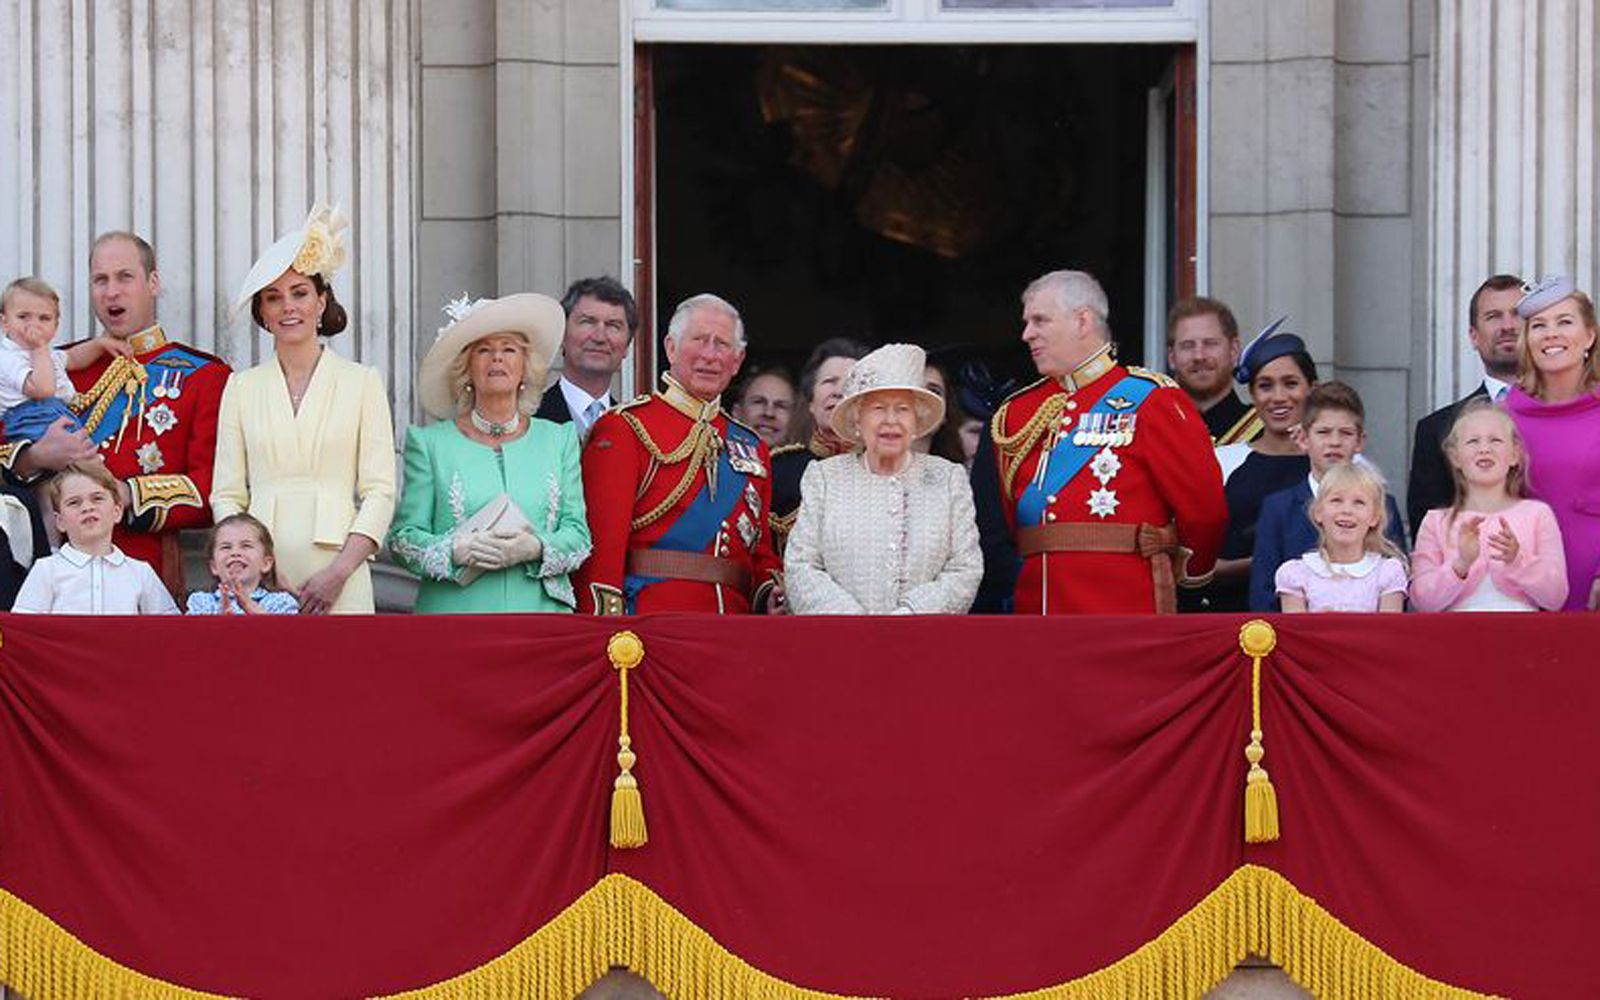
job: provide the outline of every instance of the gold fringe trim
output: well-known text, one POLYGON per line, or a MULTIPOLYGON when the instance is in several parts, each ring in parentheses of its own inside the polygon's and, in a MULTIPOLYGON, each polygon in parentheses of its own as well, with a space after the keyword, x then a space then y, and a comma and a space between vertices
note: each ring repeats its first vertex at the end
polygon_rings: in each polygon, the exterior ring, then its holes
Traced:
POLYGON ((38 910, 12 894, 0 888, 0 982, 27 1000, 219 1000, 221 995, 192 990, 139 973, 98 953, 38 910))
MULTIPOLYGON (((1240 868, 1163 933, 1113 965, 1067 983, 992 1000, 1196 1000, 1223 981, 1247 955, 1262 956, 1283 968, 1292 980, 1322 1000, 1495 1000, 1488 995, 1453 987, 1424 976, 1382 953, 1271 869, 1246 864, 1240 868)), ((866 1000, 804 988, 770 976, 732 954, 649 888, 626 876, 612 873, 551 922, 501 958, 443 983, 397 995, 396 1000, 475 1000, 532 997, 566 1000, 579 994, 612 967, 628 967, 666 996, 695 1000, 866 1000)))
MULTIPOLYGON (((1496 1000, 1488 995, 1453 987, 1427 977, 1384 954, 1271 869, 1243 865, 1159 936, 1110 966, 1067 983, 993 1000, 1196 1000, 1225 979, 1247 955, 1261 956, 1282 967, 1291 980, 1322 1000, 1496 1000)), ((628 967, 667 996, 695 1000, 858 1000, 789 984, 759 970, 734 955, 645 885, 621 874, 608 875, 540 929, 502 955, 477 968, 437 984, 394 995, 394 1000, 483 1000, 576 997, 613 967, 628 967)), ((100 955, 20 899, 0 889, 0 980, 32 1000, 216 1000, 217 995, 189 990, 139 974, 100 955)))

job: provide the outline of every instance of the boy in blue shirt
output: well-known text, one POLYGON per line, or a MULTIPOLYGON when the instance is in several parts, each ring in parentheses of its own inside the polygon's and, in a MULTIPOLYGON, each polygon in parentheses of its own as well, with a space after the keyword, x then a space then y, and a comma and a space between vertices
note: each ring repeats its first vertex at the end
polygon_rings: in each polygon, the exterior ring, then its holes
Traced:
MULTIPOLYGON (((1311 471, 1307 480, 1267 496, 1261 506, 1252 558, 1250 582, 1250 606, 1253 611, 1280 611, 1274 580, 1278 566, 1316 548, 1319 535, 1307 512, 1323 473, 1340 461, 1362 461, 1358 456, 1365 443, 1363 403, 1355 389, 1337 380, 1316 385, 1307 397, 1296 441, 1309 457, 1311 471)), ((1406 551, 1403 523, 1393 496, 1385 493, 1383 532, 1397 547, 1406 551)))

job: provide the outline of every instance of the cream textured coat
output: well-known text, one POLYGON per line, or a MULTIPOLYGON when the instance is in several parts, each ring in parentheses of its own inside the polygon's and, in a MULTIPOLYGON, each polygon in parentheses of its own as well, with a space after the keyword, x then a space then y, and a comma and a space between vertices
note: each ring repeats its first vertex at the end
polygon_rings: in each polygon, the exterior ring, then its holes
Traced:
MULTIPOLYGON (((363 534, 381 545, 390 525, 396 498, 396 464, 393 428, 382 376, 374 369, 349 361, 325 349, 314 371, 298 414, 292 407, 285 378, 276 359, 231 376, 221 400, 212 502, 216 520, 245 509, 268 526, 273 536, 280 580, 295 588, 334 560, 349 533, 363 534)), ((365 564, 349 577, 332 613, 372 612, 374 604, 370 572, 365 564)))
POLYGON ((964 468, 935 456, 914 454, 906 471, 890 476, 870 473, 861 454, 849 454, 811 463, 802 477, 799 515, 785 551, 785 583, 790 610, 799 614, 966 614, 975 595, 983 570, 971 490, 964 468))

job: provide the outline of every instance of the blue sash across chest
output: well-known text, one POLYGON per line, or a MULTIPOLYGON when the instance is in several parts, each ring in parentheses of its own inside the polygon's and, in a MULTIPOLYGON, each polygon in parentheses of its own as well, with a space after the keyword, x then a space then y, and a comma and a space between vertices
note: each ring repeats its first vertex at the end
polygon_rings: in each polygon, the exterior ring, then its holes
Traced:
POLYGON ((142 363, 148 377, 139 395, 131 397, 124 392, 118 392, 108 406, 106 412, 91 434, 91 440, 97 445, 116 437, 124 422, 124 415, 131 405, 134 411, 128 415, 129 422, 136 420, 141 402, 146 409, 164 400, 154 397, 153 392, 159 386, 170 392, 180 392, 189 375, 212 362, 207 358, 194 354, 179 347, 169 345, 156 356, 142 363))
MULTIPOLYGON (((744 492, 749 476, 735 468, 730 459, 730 450, 725 444, 717 458, 716 493, 712 494, 709 481, 704 484, 668 529, 651 545, 650 549, 703 553, 711 545, 723 523, 733 512, 744 492)), ((628 612, 632 613, 635 600, 644 587, 660 582, 661 578, 629 574, 625 577, 623 590, 628 612)), ((759 438, 739 425, 730 423, 725 432, 726 439, 742 442, 754 455, 760 444, 759 438)))
MULTIPOLYGON (((1096 443, 1076 443, 1073 434, 1062 434, 1058 442, 1042 460, 1044 464, 1043 475, 1036 475, 1018 499, 1017 522, 1019 526, 1036 526, 1044 523, 1044 516, 1051 499, 1075 477, 1104 446, 1096 443)), ((1149 379, 1126 374, 1078 418, 1083 421, 1092 414, 1124 415, 1137 412, 1157 384, 1149 379), (1111 400, 1118 400, 1118 406, 1111 406, 1111 400)))

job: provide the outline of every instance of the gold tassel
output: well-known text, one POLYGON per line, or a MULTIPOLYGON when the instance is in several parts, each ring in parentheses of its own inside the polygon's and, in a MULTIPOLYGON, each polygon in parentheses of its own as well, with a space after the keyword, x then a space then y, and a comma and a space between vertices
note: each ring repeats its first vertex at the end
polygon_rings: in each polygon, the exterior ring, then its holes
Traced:
POLYGON ((607 643, 607 654, 613 666, 619 672, 619 751, 617 757, 620 772, 614 781, 610 811, 610 843, 612 847, 622 849, 639 848, 648 842, 648 836, 643 809, 642 796, 637 780, 631 772, 637 758, 631 747, 628 720, 628 673, 642 662, 644 652, 642 642, 634 632, 624 630, 614 634, 607 643))
POLYGON ((1272 625, 1257 618, 1246 623, 1241 628, 1239 640, 1242 651, 1252 658, 1252 728, 1245 754, 1249 767, 1245 792, 1244 819, 1246 843, 1266 843, 1278 840, 1280 835, 1277 796, 1267 771, 1261 764, 1264 755, 1261 713, 1261 671, 1263 658, 1275 649, 1276 637, 1272 625))

